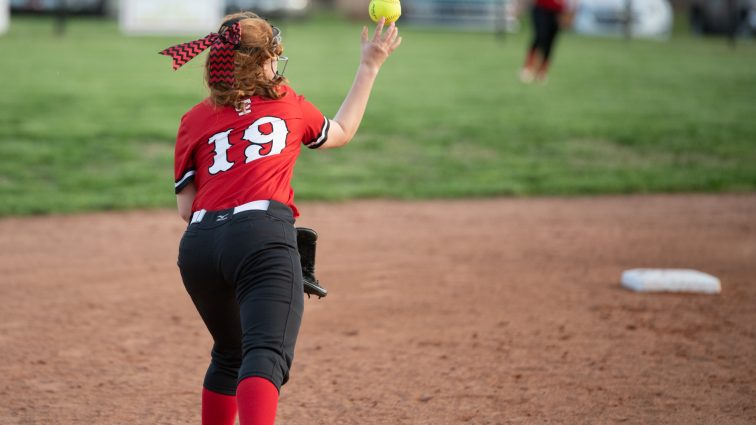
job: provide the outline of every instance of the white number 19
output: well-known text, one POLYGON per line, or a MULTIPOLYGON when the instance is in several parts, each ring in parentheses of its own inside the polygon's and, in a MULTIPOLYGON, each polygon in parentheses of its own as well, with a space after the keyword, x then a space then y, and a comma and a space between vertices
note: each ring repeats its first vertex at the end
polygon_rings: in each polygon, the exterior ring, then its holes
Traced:
MULTIPOLYGON (((276 117, 266 116, 257 120, 248 127, 245 131, 242 139, 251 143, 245 150, 246 164, 258 159, 279 154, 283 151, 286 145, 286 141, 289 131, 284 120, 276 117), (264 135, 259 128, 269 123, 272 129, 270 133, 264 135), (271 143, 269 152, 262 154, 262 149, 271 143)), ((229 140, 229 136, 233 129, 230 129, 226 131, 217 133, 209 138, 208 143, 214 145, 215 154, 212 165, 209 169, 210 174, 214 175, 223 172, 227 171, 232 168, 234 163, 228 161, 228 151, 232 145, 229 140)))

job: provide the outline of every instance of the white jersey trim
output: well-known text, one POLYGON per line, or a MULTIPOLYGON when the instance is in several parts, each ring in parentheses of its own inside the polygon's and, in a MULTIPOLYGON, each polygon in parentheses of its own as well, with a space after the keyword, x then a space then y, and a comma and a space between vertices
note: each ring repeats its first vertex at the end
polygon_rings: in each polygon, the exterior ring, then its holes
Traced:
POLYGON ((184 175, 179 181, 175 183, 175 189, 176 193, 179 193, 190 181, 196 173, 195 170, 188 170, 184 175))
POLYGON ((327 141, 328 137, 328 132, 330 128, 330 120, 324 116, 324 123, 319 136, 315 139, 310 142, 305 144, 309 149, 315 149, 323 145, 327 141))

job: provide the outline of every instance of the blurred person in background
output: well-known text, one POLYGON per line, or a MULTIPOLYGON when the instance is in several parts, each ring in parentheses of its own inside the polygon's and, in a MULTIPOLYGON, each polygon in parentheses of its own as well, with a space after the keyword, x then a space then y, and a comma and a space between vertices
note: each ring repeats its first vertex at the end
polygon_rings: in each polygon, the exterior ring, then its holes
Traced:
POLYGON ((577 0, 533 0, 533 5, 531 11, 533 34, 533 39, 528 50, 523 67, 520 72, 520 80, 524 83, 530 83, 534 81, 545 82, 554 46, 560 28, 569 27, 576 8, 577 0))

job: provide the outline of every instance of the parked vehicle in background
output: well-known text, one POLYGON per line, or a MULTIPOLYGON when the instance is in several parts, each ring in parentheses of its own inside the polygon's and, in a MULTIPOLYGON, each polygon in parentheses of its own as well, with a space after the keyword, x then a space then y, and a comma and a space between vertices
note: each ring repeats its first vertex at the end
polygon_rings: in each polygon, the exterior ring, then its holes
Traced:
MULTIPOLYGON (((61 3, 61 0, 10 0, 11 11, 14 13, 54 13, 58 11, 61 3)), ((104 15, 106 11, 106 6, 107 0, 66 0, 65 3, 67 13, 78 14, 87 14, 104 15)))
POLYGON ((691 0, 689 14, 689 19, 691 31, 698 34, 727 34, 734 28, 736 34, 756 34, 756 0, 691 0))
POLYGON ((673 9, 667 0, 579 0, 573 26, 576 33, 591 35, 620 36, 627 35, 639 37, 665 38, 671 33, 673 22, 673 9), (629 22, 627 11, 628 3, 630 7, 629 22))
POLYGON ((267 18, 280 18, 284 17, 301 18, 308 16, 312 10, 312 0, 226 0, 226 13, 232 13, 241 10, 246 10, 255 12, 267 18))

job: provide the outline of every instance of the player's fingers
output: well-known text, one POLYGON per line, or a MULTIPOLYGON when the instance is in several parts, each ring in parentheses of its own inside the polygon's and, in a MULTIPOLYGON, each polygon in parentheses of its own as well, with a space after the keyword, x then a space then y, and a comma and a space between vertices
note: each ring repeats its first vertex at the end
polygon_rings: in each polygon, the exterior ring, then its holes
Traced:
POLYGON ((386 41, 390 38, 394 31, 396 27, 394 22, 391 22, 382 38, 382 41, 386 41))
POLYGON ((369 35, 369 30, 367 26, 363 26, 362 32, 361 35, 361 40, 363 43, 368 41, 369 35))
POLYGON ((387 46, 392 46, 398 37, 399 31, 398 27, 394 27, 389 35, 387 35, 386 40, 385 42, 387 46))
POLYGON ((385 17, 382 17, 377 24, 373 40, 376 42, 380 41, 381 39, 382 34, 385 22, 385 17))
POLYGON ((387 31, 382 40, 384 44, 389 44, 393 38, 394 38, 396 33, 398 30, 395 25, 393 21, 389 26, 387 31))
POLYGON ((400 46, 402 41, 402 37, 401 36, 396 39, 396 40, 391 46, 389 50, 391 52, 392 52, 400 46))

